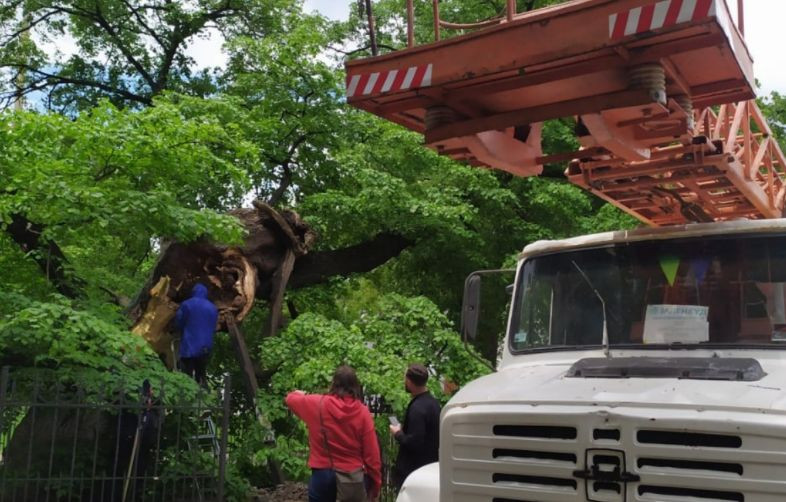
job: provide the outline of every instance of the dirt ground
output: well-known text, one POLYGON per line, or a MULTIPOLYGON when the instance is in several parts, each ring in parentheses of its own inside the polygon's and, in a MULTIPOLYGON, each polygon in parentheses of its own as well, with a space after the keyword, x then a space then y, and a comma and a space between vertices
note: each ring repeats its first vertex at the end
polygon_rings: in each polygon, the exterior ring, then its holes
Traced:
MULTIPOLYGON (((307 502, 308 498, 308 493, 307 484, 301 483, 288 482, 275 488, 263 489, 259 489, 250 500, 252 502, 307 502)), ((391 488, 385 488, 379 499, 380 502, 393 502, 397 496, 391 488)))
POLYGON ((303 483, 286 483, 277 487, 270 489, 263 489, 258 491, 251 500, 254 502, 303 502, 308 500, 308 494, 307 485, 303 483))

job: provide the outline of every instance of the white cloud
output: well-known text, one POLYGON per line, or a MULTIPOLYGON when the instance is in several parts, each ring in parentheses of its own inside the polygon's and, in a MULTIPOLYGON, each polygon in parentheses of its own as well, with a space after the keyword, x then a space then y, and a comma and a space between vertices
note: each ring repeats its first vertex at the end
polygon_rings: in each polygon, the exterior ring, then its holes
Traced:
POLYGON ((746 42, 754 60, 754 73, 762 86, 759 95, 768 95, 772 90, 786 95, 786 59, 778 37, 784 29, 783 23, 786 18, 786 3, 782 0, 747 0, 745 4, 745 34, 746 42))
POLYGON ((216 29, 212 29, 207 32, 207 36, 191 37, 188 41, 188 45, 186 50, 186 54, 194 59, 197 69, 217 67, 225 68, 228 58, 222 47, 225 41, 223 35, 216 29))
POLYGON ((308 12, 316 10, 328 18, 335 20, 346 20, 349 15, 349 2, 346 0, 306 0, 304 4, 304 10, 308 12))

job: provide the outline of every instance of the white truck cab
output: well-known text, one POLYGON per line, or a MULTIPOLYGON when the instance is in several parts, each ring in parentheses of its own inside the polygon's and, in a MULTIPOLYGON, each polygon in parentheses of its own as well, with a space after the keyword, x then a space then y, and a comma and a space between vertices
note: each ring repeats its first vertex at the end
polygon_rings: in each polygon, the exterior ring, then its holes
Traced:
POLYGON ((397 502, 691 501, 773 502, 786 500, 786 219, 702 224, 607 233, 527 245, 520 257, 499 371, 466 384, 445 406, 441 420, 440 462, 415 471, 405 483, 397 502))

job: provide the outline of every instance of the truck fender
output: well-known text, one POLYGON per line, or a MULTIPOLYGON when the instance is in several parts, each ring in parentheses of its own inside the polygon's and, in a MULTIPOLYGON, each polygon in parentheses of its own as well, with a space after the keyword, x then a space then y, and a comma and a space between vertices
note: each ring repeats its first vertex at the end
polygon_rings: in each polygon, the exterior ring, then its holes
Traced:
POLYGON ((407 477, 395 502, 434 502, 439 500, 439 489, 440 485, 439 468, 439 463, 435 462, 424 466, 414 471, 407 477))

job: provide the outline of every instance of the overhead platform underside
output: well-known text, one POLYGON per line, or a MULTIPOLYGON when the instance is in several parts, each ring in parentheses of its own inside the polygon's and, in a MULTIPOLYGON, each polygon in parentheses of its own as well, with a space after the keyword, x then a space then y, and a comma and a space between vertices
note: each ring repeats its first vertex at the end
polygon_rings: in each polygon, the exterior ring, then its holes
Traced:
POLYGON ((427 135, 426 142, 430 144, 446 138, 648 102, 630 91, 627 69, 645 63, 662 62, 668 74, 668 95, 685 94, 692 96, 696 108, 754 98, 752 60, 739 33, 730 21, 728 10, 723 1, 693 0, 579 0, 517 15, 513 21, 431 44, 396 51, 382 56, 347 62, 348 103, 427 135), (457 114, 456 123, 430 129, 425 124, 426 109, 433 106, 447 106, 457 114))
POLYGON ((569 161, 568 179, 649 224, 657 226, 695 221, 780 217, 784 205, 783 155, 754 103, 752 60, 724 0, 576 0, 559 5, 516 15, 510 20, 466 35, 347 63, 347 102, 424 135, 426 145, 444 155, 474 166, 503 170, 519 176, 539 175, 544 164, 569 161), (540 136, 542 121, 574 116, 581 151, 542 153, 540 136))

